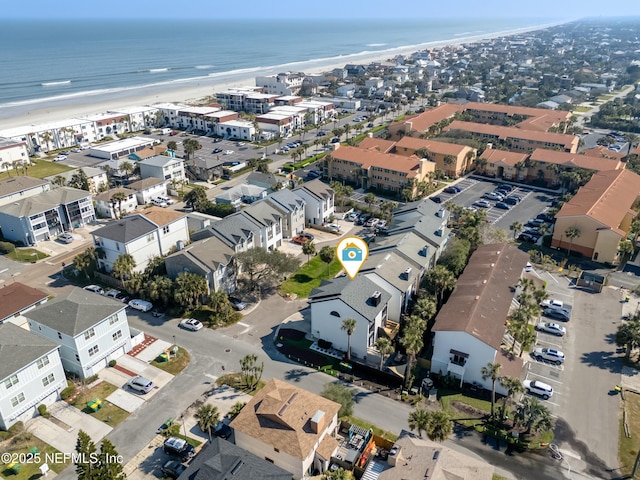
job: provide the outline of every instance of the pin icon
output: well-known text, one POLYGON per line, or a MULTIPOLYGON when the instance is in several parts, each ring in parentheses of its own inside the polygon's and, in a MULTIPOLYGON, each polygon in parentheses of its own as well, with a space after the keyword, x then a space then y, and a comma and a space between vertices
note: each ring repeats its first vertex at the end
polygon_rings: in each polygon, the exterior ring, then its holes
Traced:
POLYGON ((342 239, 338 244, 336 248, 337 257, 348 276, 353 280, 368 257, 368 245, 363 239, 354 236, 350 236, 342 239))

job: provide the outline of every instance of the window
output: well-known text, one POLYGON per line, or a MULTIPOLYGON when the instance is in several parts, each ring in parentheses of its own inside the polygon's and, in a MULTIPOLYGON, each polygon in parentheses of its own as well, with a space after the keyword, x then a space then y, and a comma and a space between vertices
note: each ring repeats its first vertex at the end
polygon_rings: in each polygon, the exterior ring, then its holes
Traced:
POLYGON ((274 462, 273 460, 267 457, 265 457, 265 460, 268 461, 268 462, 273 464, 274 462))
POLYGON ((336 311, 332 311, 331 310, 330 315, 340 318, 340 314, 336 311))
POLYGON ((79 362, 80 362, 80 359, 78 354, 75 354, 76 361, 79 362))
POLYGON ((37 360, 37 366, 39 369, 43 369, 42 368, 50 363, 47 355, 37 360))
POLYGON ((4 382, 5 384, 6 389, 10 389, 11 387, 19 382, 17 375, 14 375, 10 377, 4 382))
POLYGON ((165 234, 169 233, 169 225, 165 225, 164 227, 163 225, 163 234, 165 234))
POLYGON ((118 322, 118 316, 116 315, 112 315, 109 319, 109 325, 112 325, 118 322))
POLYGON ((24 393, 21 393, 11 399, 11 403, 13 407, 15 407, 24 401, 25 399, 24 393))
POLYGON ((89 356, 92 356, 96 354, 99 350, 98 345, 95 345, 88 350, 89 356))
POLYGON ((84 333, 84 337, 86 341, 87 340, 94 336, 95 336, 95 332, 93 328, 90 329, 84 333))
POLYGON ((115 341, 122 337, 122 332, 123 331, 119 330, 113 334, 112 337, 114 341, 115 341))
POLYGON ((42 379, 43 386, 46 386, 54 382, 55 381, 55 377, 53 373, 50 374, 42 379))

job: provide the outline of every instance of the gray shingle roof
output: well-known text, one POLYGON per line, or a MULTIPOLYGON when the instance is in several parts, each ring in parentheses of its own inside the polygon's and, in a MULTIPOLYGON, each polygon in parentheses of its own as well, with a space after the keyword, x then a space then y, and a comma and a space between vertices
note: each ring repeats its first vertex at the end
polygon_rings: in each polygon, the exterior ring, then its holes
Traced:
POLYGON ((254 171, 249 174, 247 178, 247 183, 251 184, 255 184, 257 183, 273 185, 277 184, 281 179, 272 173, 265 173, 254 171))
POLYGON ((129 184, 128 187, 129 189, 137 191, 144 190, 156 185, 165 183, 166 180, 161 179, 153 177, 148 177, 150 178, 145 178, 135 182, 129 184))
POLYGON ((253 480, 257 479, 270 480, 292 480, 293 474, 225 440, 215 437, 210 444, 206 444, 199 454, 192 460, 187 469, 180 477, 180 479, 197 480, 225 480, 233 478, 235 480, 253 480))
POLYGON ((170 262, 173 259, 180 256, 188 257, 192 261, 197 262, 208 269, 215 270, 220 264, 227 265, 234 255, 235 251, 224 243, 223 241, 216 237, 212 237, 191 243, 188 247, 169 256, 166 260, 170 262))
POLYGON ((296 188, 292 191, 303 190, 308 192, 320 200, 325 200, 333 195, 333 190, 319 179, 317 179, 306 183, 296 188))
POLYGON ((68 204, 79 200, 83 198, 91 197, 91 193, 86 191, 70 187, 63 187, 41 193, 33 197, 29 197, 16 202, 5 205, 1 207, 3 213, 19 218, 26 217, 48 211, 53 209, 60 205, 68 204))
POLYGON ((320 286, 312 291, 310 297, 311 302, 333 299, 339 299, 372 322, 378 314, 388 302, 392 296, 388 292, 364 276, 359 274, 353 281, 346 277, 341 277, 328 281, 323 282, 320 286), (371 302, 371 296, 376 290, 381 293, 381 302, 376 306, 371 302))
POLYGON ((260 228, 243 216, 238 214, 233 214, 217 222, 209 227, 191 235, 192 240, 195 241, 213 236, 216 236, 230 247, 235 248, 242 240, 247 241, 254 236, 259 238, 260 232, 260 228))
POLYGON ((273 207, 269 204, 264 202, 258 202, 242 210, 240 213, 250 218, 250 220, 258 222, 261 226, 268 226, 274 223, 278 223, 282 217, 278 210, 273 207))
POLYGON ((386 252, 379 252, 375 254, 370 253, 365 264, 360 268, 360 273, 375 273, 381 277, 402 292, 406 291, 409 285, 415 281, 419 271, 413 263, 404 258, 395 251, 388 251, 386 252), (403 273, 410 267, 411 269, 408 276, 403 273))
POLYGON ((57 345, 52 341, 39 335, 30 332, 12 323, 8 322, 0 325, 0 382, 22 368, 28 365, 57 348, 57 345))
POLYGON ((448 237, 450 231, 446 226, 449 212, 441 206, 427 199, 421 201, 413 202, 407 204, 394 210, 393 215, 393 220, 388 230, 389 235, 393 235, 397 233, 413 230, 422 236, 435 246, 442 245, 448 237), (435 233, 444 225, 441 236, 435 233))
POLYGON ((116 187, 118 188, 113 188, 101 193, 95 197, 95 200, 109 203, 112 197, 117 193, 123 193, 128 196, 131 195, 135 195, 135 191, 131 189, 123 187, 116 187))
POLYGON ((137 215, 111 222, 92 233, 96 237, 106 238, 121 243, 126 243, 146 235, 156 230, 157 226, 143 216, 137 215))
POLYGON ((305 203, 304 199, 294 193, 288 189, 284 189, 273 193, 265 199, 267 202, 278 206, 275 208, 285 208, 287 211, 292 212, 297 208, 304 208, 305 203))
POLYGON ((80 288, 74 288, 70 292, 63 294, 27 313, 24 316, 41 324, 68 335, 74 337, 112 315, 126 308, 124 304, 118 301, 89 292, 80 288))
POLYGON ((0 181, 0 198, 16 193, 20 191, 48 184, 50 182, 40 179, 23 176, 14 176, 0 181))

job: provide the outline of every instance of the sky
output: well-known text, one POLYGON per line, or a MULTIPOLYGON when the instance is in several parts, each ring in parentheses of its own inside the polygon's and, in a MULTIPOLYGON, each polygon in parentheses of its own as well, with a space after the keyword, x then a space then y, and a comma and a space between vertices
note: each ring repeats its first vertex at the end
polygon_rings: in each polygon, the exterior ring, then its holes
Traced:
POLYGON ((108 18, 127 19, 217 19, 257 19, 334 18, 399 19, 440 18, 525 17, 550 18, 562 20, 598 16, 640 16, 640 1, 634 0, 559 0, 450 0, 445 2, 418 0, 332 0, 285 2, 267 2, 263 0, 241 0, 236 2, 227 0, 189 0, 185 2, 176 0, 110 0, 106 2, 82 0, 30 0, 25 3, 17 1, 3 2, 2 19, 104 19, 108 18))

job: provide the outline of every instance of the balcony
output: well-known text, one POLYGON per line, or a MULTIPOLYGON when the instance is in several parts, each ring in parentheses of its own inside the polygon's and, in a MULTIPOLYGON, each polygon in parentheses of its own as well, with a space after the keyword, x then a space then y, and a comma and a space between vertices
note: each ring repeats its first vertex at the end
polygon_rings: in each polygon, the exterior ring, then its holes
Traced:
POLYGON ((390 320, 386 320, 385 324, 382 328, 384 332, 385 335, 391 340, 396 339, 394 338, 398 335, 400 328, 400 324, 396 322, 390 320))

